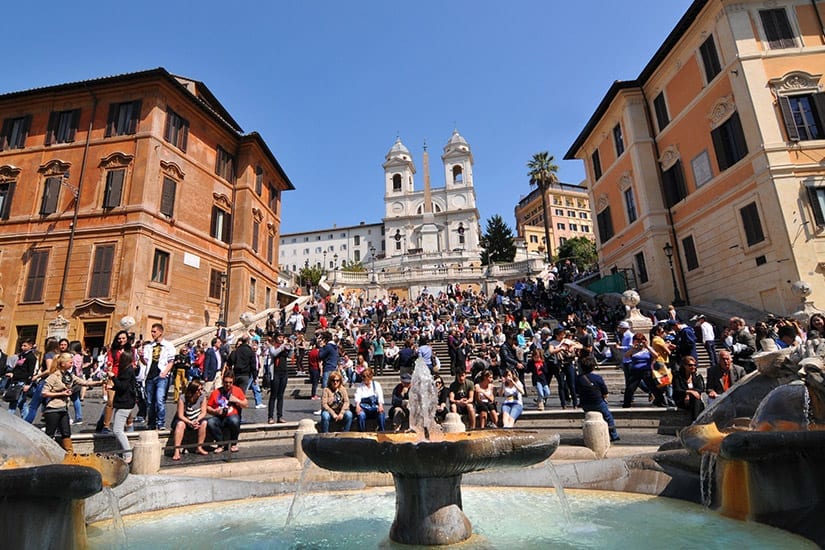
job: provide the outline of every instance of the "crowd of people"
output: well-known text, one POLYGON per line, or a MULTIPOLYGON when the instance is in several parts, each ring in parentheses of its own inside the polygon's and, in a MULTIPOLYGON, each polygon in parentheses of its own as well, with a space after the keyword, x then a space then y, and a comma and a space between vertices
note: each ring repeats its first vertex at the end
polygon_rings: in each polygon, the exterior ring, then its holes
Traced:
POLYGON ((82 422, 83 392, 88 385, 103 385, 106 405, 97 423, 97 431, 117 436, 127 462, 131 458, 126 432, 143 423, 148 429, 165 429, 168 392, 177 406, 170 424, 174 449, 173 460, 179 460, 181 447, 189 436, 195 453, 237 451, 243 408, 266 408, 268 423, 284 423, 285 392, 291 372, 308 377, 321 431, 366 429, 369 420, 381 431, 408 427, 412 369, 419 357, 433 374, 438 395, 436 417, 440 422, 449 411, 460 414, 469 428, 513 427, 527 405, 544 411, 554 393, 562 409, 573 408, 600 412, 608 424, 612 441, 620 439, 607 401, 608 387, 596 370, 607 364, 621 368, 625 378, 622 407, 631 407, 641 391, 653 406, 684 408, 694 417, 755 367, 751 356, 756 352, 801 344, 813 331, 825 335, 825 318, 814 314, 806 328, 789 319, 769 318, 750 327, 737 316, 719 330, 701 314, 685 322, 671 306, 663 319, 654 319, 651 331, 633 331, 623 306, 611 306, 599 299, 592 305, 565 290, 568 274, 548 285, 541 278, 520 280, 508 289, 497 287, 491 295, 454 283, 434 293, 425 288, 416 296, 404 299, 394 294, 370 301, 362 291, 325 297, 313 296, 302 306, 268 318, 265 325, 235 334, 222 325, 208 342, 194 341, 176 350, 164 336, 164 326, 153 324, 147 341, 136 341, 134 334, 121 330, 96 358, 85 352, 79 342, 48 338, 40 355, 32 341, 23 339, 17 354, 7 362, 0 352, 0 364, 8 363, 2 390, 10 410, 32 423, 42 409, 46 432, 71 449, 69 424, 82 422), (383 387, 375 378, 391 371, 400 377, 385 408, 383 387), (706 380, 696 369, 700 344, 711 361, 706 380), (448 354, 439 358, 431 343, 441 341, 448 354), (317 321, 314 337, 306 338, 306 327, 317 321), (610 347, 606 330, 615 331, 617 344, 610 347))

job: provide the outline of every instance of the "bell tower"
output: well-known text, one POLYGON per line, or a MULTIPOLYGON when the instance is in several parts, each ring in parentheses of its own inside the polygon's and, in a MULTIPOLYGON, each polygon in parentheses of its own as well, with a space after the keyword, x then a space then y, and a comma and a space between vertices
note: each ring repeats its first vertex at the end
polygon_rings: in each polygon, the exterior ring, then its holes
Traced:
POLYGON ((473 184, 473 156, 469 145, 460 133, 455 129, 450 139, 444 147, 442 157, 444 168, 446 188, 453 189, 472 188, 473 184))
POLYGON ((398 137, 392 147, 386 155, 383 165, 385 173, 385 202, 395 197, 399 198, 414 191, 414 175, 416 171, 412 160, 412 156, 407 148, 398 137))

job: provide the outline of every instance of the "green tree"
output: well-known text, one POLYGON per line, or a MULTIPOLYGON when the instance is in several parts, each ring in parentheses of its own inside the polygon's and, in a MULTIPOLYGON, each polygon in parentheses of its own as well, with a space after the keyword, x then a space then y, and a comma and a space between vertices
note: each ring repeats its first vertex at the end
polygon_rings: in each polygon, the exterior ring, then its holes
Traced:
POLYGON ((481 256, 482 264, 486 265, 495 262, 512 262, 516 253, 513 232, 500 215, 495 215, 487 220, 486 230, 481 239, 480 244, 483 250, 481 256))
POLYGON ((579 269, 583 271, 597 264, 597 252, 595 243, 586 237, 575 237, 566 240, 558 249, 558 260, 570 259, 575 262, 579 269))
POLYGON ((528 175, 530 178, 530 185, 536 185, 540 192, 542 204, 545 236, 545 247, 547 255, 547 261, 551 263, 551 244, 549 226, 549 219, 546 200, 547 191, 552 185, 560 183, 557 176, 558 167, 554 162, 554 156, 550 155, 546 150, 533 155, 531 160, 526 164, 529 170, 528 175))
POLYGON ((302 267, 298 274, 301 282, 304 287, 308 282, 313 286, 317 286, 324 272, 323 267, 315 265, 317 266, 308 266, 302 267))

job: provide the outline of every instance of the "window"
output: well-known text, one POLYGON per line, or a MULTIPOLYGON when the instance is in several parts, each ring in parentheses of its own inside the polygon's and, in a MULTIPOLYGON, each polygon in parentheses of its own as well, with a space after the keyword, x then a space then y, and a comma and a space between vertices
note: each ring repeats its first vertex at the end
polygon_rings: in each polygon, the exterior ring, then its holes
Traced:
POLYGON ((112 269, 115 248, 114 245, 103 245, 95 248, 90 285, 89 298, 104 298, 110 296, 110 289, 112 269))
POLYGON ((271 183, 268 185, 269 189, 269 203, 268 203, 270 210, 275 211, 277 207, 278 195, 278 191, 275 186, 274 187, 271 183))
POLYGON ((538 236, 536 235, 530 235, 529 239, 531 243, 538 243, 538 236))
POLYGON ((658 126, 660 133, 669 123, 669 115, 664 95, 664 92, 660 92, 654 99, 653 104, 658 126))
POLYGON ((572 231, 578 231, 578 227, 577 224, 571 223, 569 225, 569 229, 572 231))
POLYGON ((115 169, 107 171, 103 203, 103 208, 106 209, 114 208, 120 206, 122 198, 122 190, 126 169, 115 169))
POLYGON ((182 151, 186 153, 189 129, 189 121, 182 117, 170 108, 167 108, 167 115, 164 133, 164 140, 170 143, 182 151))
POLYGON ((70 143, 74 141, 75 136, 79 123, 80 109, 72 109, 74 110, 56 111, 51 113, 49 119, 46 133, 45 144, 46 146, 56 143, 70 143))
POLYGON ((740 209, 740 214, 745 232, 747 245, 752 246, 766 240, 763 231, 757 206, 755 201, 740 209))
POLYGON ((46 216, 55 213, 57 209, 62 176, 50 176, 52 177, 47 177, 44 183, 44 191, 42 197, 40 211, 40 215, 46 216))
POLYGON ((360 235, 355 235, 354 238, 354 245, 356 246, 360 245, 360 235))
POLYGON ((398 251, 402 250, 402 247, 400 239, 399 241, 395 241, 395 250, 398 251))
POLYGON ((808 186, 806 189, 813 213, 813 217, 816 225, 819 227, 825 226, 825 187, 820 187, 808 186))
POLYGON ((619 122, 613 129, 613 136, 616 152, 617 157, 621 156, 625 149, 623 139, 621 124, 619 122))
POLYGON ((212 211, 210 234, 214 238, 219 239, 225 243, 229 243, 230 235, 231 215, 227 212, 217 206, 213 206, 212 211))
POLYGON ((567 239, 564 237, 560 237, 559 240, 559 245, 562 246, 567 242, 567 239))
POLYGON ((641 251, 634 256, 636 269, 636 273, 640 284, 645 284, 649 279, 644 255, 641 251))
POLYGON ((667 208, 671 208, 686 197, 687 193, 682 165, 680 160, 667 170, 663 171, 662 175, 665 200, 665 204, 667 208))
POLYGON ((802 141, 820 139, 825 139, 825 92, 805 95, 781 96, 778 99, 784 121, 787 134, 789 141, 802 141))
POLYGON ((712 139, 720 172, 733 165, 744 157, 748 153, 744 135, 740 120, 737 112, 734 112, 730 118, 711 132, 712 139))
POLYGON ((114 103, 110 105, 105 136, 106 137, 125 135, 131 135, 136 133, 141 109, 141 101, 137 100, 132 102, 114 103))
POLYGON ((590 231, 589 225, 581 225, 580 230, 585 233, 589 233, 590 231))
POLYGON ((252 248, 255 253, 257 253, 259 248, 259 243, 260 223, 256 221, 257 222, 253 222, 252 241, 252 248))
POLYGON ((463 183, 463 176, 462 167, 459 165, 454 165, 452 171, 454 184, 459 185, 463 183))
POLYGON ((250 278, 249 297, 249 302, 251 303, 255 303, 256 299, 256 290, 257 282, 255 278, 250 278))
POLYGON ((714 41, 713 36, 709 36, 702 44, 699 49, 704 69, 707 83, 710 83, 719 72, 721 72, 721 67, 714 41))
POLYGON ((274 250, 274 236, 269 235, 267 241, 267 261, 271 266, 273 262, 274 250))
POLYGON ((694 242, 692 235, 682 239, 682 246, 685 260, 685 264, 688 271, 696 270, 699 266, 698 259, 694 242))
POLYGON ((602 244, 609 240, 614 234, 614 232, 611 215, 609 206, 601 212, 597 214, 597 220, 599 239, 602 244))
POLYGON ((361 258, 359 250, 354 250, 354 260, 355 262, 359 262, 361 258))
POLYGON ((266 287, 265 292, 265 303, 264 305, 265 309, 269 309, 271 306, 271 300, 272 290, 270 287, 266 287))
POLYGON ((564 214, 564 210, 562 209, 555 209, 555 215, 559 216, 563 216, 564 214))
POLYGON ((29 260, 29 266, 23 300, 25 302, 42 302, 44 290, 49 251, 40 249, 42 250, 34 250, 30 253, 29 260))
POLYGON ((588 214, 585 212, 580 212, 579 214, 579 218, 582 219, 588 219, 588 214))
POLYGON ((167 252, 156 249, 154 253, 151 282, 167 285, 167 280, 169 268, 170 254, 167 252))
POLYGON ((24 148, 27 135, 30 127, 31 119, 31 114, 25 116, 5 119, 0 134, 0 151, 14 149, 24 148))
POLYGON ((255 171, 255 193, 260 197, 262 196, 263 184, 263 170, 260 166, 256 166, 255 171))
POLYGON ((10 209, 14 192, 16 182, 6 182, 4 183, 0 183, 0 220, 5 220, 9 219, 10 213, 10 209))
POLYGON ((215 173, 220 177, 230 182, 234 180, 234 157, 221 147, 217 145, 216 152, 216 164, 215 173))
POLYGON ((397 192, 401 191, 402 187, 402 179, 400 174, 394 174, 392 178, 393 188, 393 192, 397 192))
POLYGON ((594 174, 594 180, 600 179, 602 172, 600 161, 599 151, 595 150, 591 156, 592 165, 594 174))
POLYGON ((568 210, 567 212, 567 216, 573 218, 577 217, 576 216, 576 212, 574 211, 568 210))
POLYGON ((161 196, 160 209, 160 213, 172 219, 173 216, 177 182, 169 177, 164 177, 161 196))
POLYGON ((221 296, 222 282, 222 274, 219 270, 215 269, 210 269, 210 275, 208 293, 209 298, 217 300, 220 300, 221 296))
POLYGON ((759 13, 766 39, 770 48, 774 49, 791 48, 796 46, 795 37, 786 12, 784 8, 778 8, 776 9, 759 10, 759 13))
POLYGON ((557 223, 557 224, 556 228, 559 230, 565 230, 565 224, 563 223, 557 223))
POLYGON ((627 215, 628 221, 629 224, 635 222, 637 218, 637 213, 634 196, 632 188, 628 188, 623 192, 627 215))

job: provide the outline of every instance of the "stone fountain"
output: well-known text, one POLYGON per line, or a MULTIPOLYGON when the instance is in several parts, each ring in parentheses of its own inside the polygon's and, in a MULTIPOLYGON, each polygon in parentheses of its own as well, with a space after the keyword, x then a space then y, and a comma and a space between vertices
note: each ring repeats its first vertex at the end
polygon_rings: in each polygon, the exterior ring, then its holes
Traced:
POLYGON ((123 481, 128 473, 128 468, 121 460, 99 456, 67 455, 60 446, 41 431, 14 415, 0 410, 0 529, 4 547, 21 549, 60 548, 72 549, 85 547, 86 537, 84 506, 83 499, 99 492, 106 486, 114 486, 123 481))
POLYGON ((396 505, 395 517, 390 532, 390 539, 403 544, 434 545, 454 544, 468 539, 472 534, 472 527, 462 508, 461 481, 463 474, 492 468, 523 467, 539 463, 549 458, 558 447, 559 439, 557 435, 549 439, 534 432, 511 430, 485 430, 444 434, 434 420, 437 397, 432 377, 427 368, 419 358, 415 368, 410 394, 410 432, 395 434, 371 433, 338 433, 307 435, 302 439, 302 447, 307 456, 320 467, 335 471, 392 473, 395 485, 396 505))
POLYGON ((705 503, 717 509, 724 515, 741 519, 750 519, 798 533, 825 546, 825 526, 821 519, 825 513, 825 388, 823 360, 825 340, 815 339, 803 345, 755 355, 757 369, 732 388, 689 427, 680 433, 680 440, 686 449, 702 456, 702 485, 705 503))

